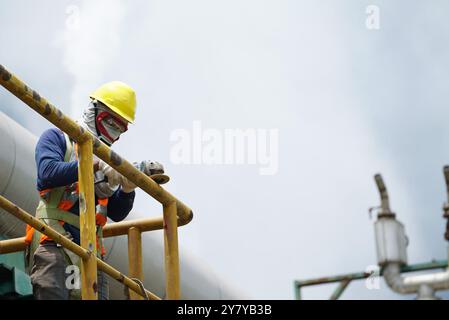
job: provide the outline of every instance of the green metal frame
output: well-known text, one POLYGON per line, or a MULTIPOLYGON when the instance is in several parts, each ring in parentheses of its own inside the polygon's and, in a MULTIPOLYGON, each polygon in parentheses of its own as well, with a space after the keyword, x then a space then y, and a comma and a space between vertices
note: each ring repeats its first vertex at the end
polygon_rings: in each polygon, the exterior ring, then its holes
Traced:
POLYGON ((30 278, 25 272, 14 266, 7 265, 9 264, 0 263, 0 299, 31 299, 33 293, 30 278))
MULTIPOLYGON (((30 278, 26 272, 25 267, 24 252, 14 252, 16 253, 0 254, 0 299, 6 299, 10 298, 19 299, 26 299, 32 297, 32 288, 30 278)), ((0 240, 5 240, 6 238, 0 235, 0 240)))
MULTIPOLYGON (((301 300, 301 289, 306 286, 313 286, 322 284, 326 284, 338 282, 340 283, 333 293, 330 298, 330 300, 335 300, 339 299, 351 281, 356 280, 365 279, 373 275, 373 273, 365 272, 358 272, 356 273, 352 273, 341 275, 311 279, 307 280, 298 280, 294 281, 295 296, 297 300, 301 300)), ((410 265, 406 265, 401 268, 401 273, 415 272, 420 271, 438 269, 443 269, 447 268, 448 264, 448 260, 438 260, 433 262, 414 264, 410 265)), ((380 276, 384 275, 383 274, 383 269, 380 270, 380 276)))

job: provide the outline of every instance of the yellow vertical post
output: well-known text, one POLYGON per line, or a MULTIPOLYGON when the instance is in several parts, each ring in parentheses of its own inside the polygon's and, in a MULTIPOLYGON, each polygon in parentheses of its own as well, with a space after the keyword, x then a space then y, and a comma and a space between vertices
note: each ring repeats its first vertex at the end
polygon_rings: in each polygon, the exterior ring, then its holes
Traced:
MULTIPOLYGON (((135 227, 131 227, 128 231, 128 249, 129 271, 129 278, 136 278, 143 282, 142 254, 142 248, 141 231, 135 227)), ((134 292, 133 290, 129 289, 129 295, 131 300, 142 300, 143 298, 142 296, 134 292)))
POLYGON ((170 202, 172 203, 163 206, 164 230, 165 267, 166 279, 166 296, 168 300, 175 300, 180 299, 180 285, 179 262, 178 244, 177 223, 177 209, 176 202, 170 202))
POLYGON ((97 282, 96 244, 95 202, 94 193, 93 158, 93 144, 91 138, 78 144, 78 149, 79 163, 78 167, 79 185, 79 205, 81 246, 91 252, 90 258, 81 260, 81 295, 83 300, 96 300, 98 287, 97 282))

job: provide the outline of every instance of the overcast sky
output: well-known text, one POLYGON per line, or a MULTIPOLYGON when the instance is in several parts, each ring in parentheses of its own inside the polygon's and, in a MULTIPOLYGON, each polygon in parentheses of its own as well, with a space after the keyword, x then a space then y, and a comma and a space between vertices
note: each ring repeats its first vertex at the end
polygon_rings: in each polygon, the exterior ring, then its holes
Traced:
MULTIPOLYGON (((442 167, 449 162, 449 137, 447 96, 449 80, 449 26, 447 1, 280 0, 103 1, 50 1, 0 0, 0 62, 68 114, 77 118, 88 102, 88 94, 103 82, 119 80, 129 83, 137 92, 138 106, 136 122, 113 148, 130 160, 154 159, 162 162, 172 179, 167 188, 192 208, 195 214, 193 222, 179 230, 181 246, 201 257, 217 272, 255 298, 292 299, 294 280, 361 271, 376 263, 373 222, 368 216, 368 208, 380 204, 372 175, 381 172, 389 189, 392 207, 406 227, 410 242, 408 250, 409 262, 414 263, 447 258, 441 207, 445 197, 442 167), (260 175, 259 166, 252 164, 236 165, 176 164, 171 161, 170 151, 173 146, 170 135, 181 128, 192 132, 194 121, 199 121, 204 129, 277 129, 279 133, 279 171, 273 175, 260 175), (366 7, 375 4, 380 10, 379 30, 366 28, 366 7)), ((0 109, 38 135, 48 127, 47 123, 4 90, 0 90, 0 109)), ((381 290, 367 290, 362 281, 350 285, 342 298, 401 298, 381 284, 381 290)), ((134 216, 160 214, 160 207, 139 192, 134 216)), ((328 298, 332 292, 331 285, 304 290, 304 298, 328 298)))

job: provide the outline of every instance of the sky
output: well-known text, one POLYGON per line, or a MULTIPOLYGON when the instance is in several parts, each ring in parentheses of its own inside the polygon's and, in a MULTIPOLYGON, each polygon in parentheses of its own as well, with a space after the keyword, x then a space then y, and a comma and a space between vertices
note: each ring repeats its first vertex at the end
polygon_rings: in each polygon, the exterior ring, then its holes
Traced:
MULTIPOLYGON (((294 299, 293 281, 365 270, 376 263, 373 224, 367 209, 380 203, 373 177, 375 173, 382 173, 390 194, 392 208, 405 226, 410 242, 408 249, 409 263, 427 262, 433 259, 446 259, 447 249, 443 237, 445 226, 441 209, 446 196, 442 168, 449 160, 449 129, 446 125, 449 70, 448 53, 449 22, 445 14, 449 8, 447 1, 313 0, 143 1, 134 0, 56 1, 44 0, 39 2, 0 0, 0 62, 67 114, 77 119, 89 101, 88 95, 102 83, 113 80, 125 81, 136 90, 138 103, 135 123, 113 148, 130 161, 149 159, 161 161, 172 180, 165 187, 194 210, 194 220, 179 230, 180 246, 200 257, 215 271, 255 299, 294 299), (270 149, 278 164, 273 174, 262 175, 260 163, 179 163, 173 160, 173 135, 179 132, 190 133, 192 140, 197 123, 210 133, 223 137, 226 130, 250 130, 279 133, 270 149), (367 26, 369 5, 379 9, 378 30, 367 26)), ((48 123, 4 90, 0 90, 0 109, 38 136, 48 127, 48 123)), ((361 280, 350 285, 342 297, 348 299, 396 299, 413 297, 394 294, 382 280, 379 290, 369 290, 361 280)), ((160 207, 138 191, 135 207, 136 215, 160 211, 160 207)), ((326 299, 332 294, 332 285, 303 289, 305 299, 326 299)))

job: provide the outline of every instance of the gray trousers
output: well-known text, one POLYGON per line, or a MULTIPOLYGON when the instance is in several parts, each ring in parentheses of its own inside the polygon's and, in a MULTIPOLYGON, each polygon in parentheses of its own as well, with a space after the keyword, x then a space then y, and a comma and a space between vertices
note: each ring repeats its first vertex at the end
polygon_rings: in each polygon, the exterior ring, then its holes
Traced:
MULTIPOLYGON (((68 264, 62 247, 57 246, 55 243, 46 243, 38 246, 34 254, 33 263, 30 273, 31 282, 33 287, 33 295, 36 300, 65 300, 74 299, 71 291, 67 285, 66 281, 71 282, 68 278, 71 274, 66 272, 68 264)), ((105 274, 99 271, 98 274, 98 300, 108 300, 109 296, 107 278, 105 274)))

